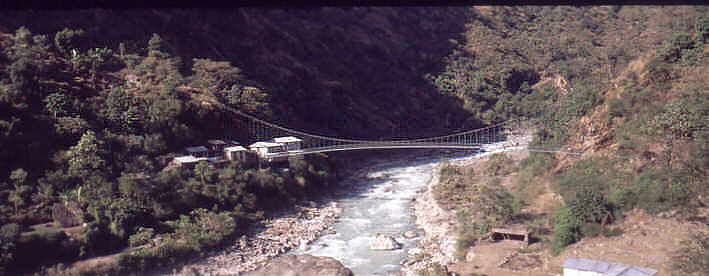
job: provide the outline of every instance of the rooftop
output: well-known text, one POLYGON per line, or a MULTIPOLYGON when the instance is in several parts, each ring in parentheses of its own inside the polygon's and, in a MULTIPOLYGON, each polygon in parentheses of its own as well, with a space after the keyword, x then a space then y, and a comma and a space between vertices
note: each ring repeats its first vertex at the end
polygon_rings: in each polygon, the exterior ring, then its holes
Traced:
POLYGON ((562 267, 572 269, 586 271, 592 271, 598 273, 603 273, 602 276, 651 276, 656 274, 657 270, 648 268, 624 264, 581 258, 567 258, 562 266, 562 267))
POLYGON ((247 150, 247 149, 241 146, 231 146, 233 147, 228 147, 223 150, 227 151, 243 151, 247 150))
POLYGON ((226 145, 227 143, 225 141, 221 140, 213 139, 215 140, 208 140, 207 143, 213 145, 226 145))
POLYGON ((249 146, 250 148, 265 147, 273 147, 284 146, 280 143, 277 143, 260 141, 252 144, 249 146))
POLYGON ((187 146, 186 151, 191 153, 193 152, 197 152, 208 151, 208 149, 204 146, 195 146, 191 147, 188 147, 187 146))
POLYGON ((299 142, 303 140, 293 136, 288 136, 286 137, 277 137, 273 139, 276 143, 284 143, 295 142, 299 142))
POLYGON ((199 158, 195 158, 194 156, 187 155, 189 156, 185 156, 175 157, 174 160, 180 163, 191 163, 200 161, 205 160, 207 160, 208 159, 203 157, 199 158))

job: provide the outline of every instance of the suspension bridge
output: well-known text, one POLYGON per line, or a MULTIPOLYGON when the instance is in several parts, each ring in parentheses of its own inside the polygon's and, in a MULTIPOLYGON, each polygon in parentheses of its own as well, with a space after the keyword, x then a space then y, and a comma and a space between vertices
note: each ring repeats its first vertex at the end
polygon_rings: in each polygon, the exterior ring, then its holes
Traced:
MULTIPOLYGON (((310 154, 343 151, 374 149, 407 149, 420 148, 447 149, 480 150, 486 145, 508 141, 512 138, 523 136, 518 132, 521 121, 515 120, 507 121, 489 126, 442 136, 424 138, 395 140, 362 140, 331 137, 308 133, 301 131, 284 127, 261 119, 225 105, 221 105, 221 107, 245 119, 251 137, 259 141, 265 141, 278 137, 291 136, 299 138, 301 143, 297 150, 269 153, 269 157, 278 158, 310 154)), ((533 149, 527 148, 528 151, 547 152, 558 152, 568 154, 581 154, 573 152, 568 152, 557 149, 533 149)))

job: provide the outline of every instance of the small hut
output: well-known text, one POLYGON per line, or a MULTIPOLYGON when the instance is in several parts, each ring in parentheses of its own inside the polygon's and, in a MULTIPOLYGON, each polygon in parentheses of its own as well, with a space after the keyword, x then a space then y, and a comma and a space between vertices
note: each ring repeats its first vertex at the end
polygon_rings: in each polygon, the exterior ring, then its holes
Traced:
POLYGON ((214 140, 208 140, 207 142, 208 144, 209 156, 214 157, 223 155, 224 151, 224 150, 228 145, 225 141, 216 139, 212 139, 214 140))
POLYGON ((491 231, 490 239, 494 240, 499 239, 514 239, 523 241, 527 245, 529 244, 529 240, 530 232, 526 230, 522 229, 495 228, 492 228, 491 231))

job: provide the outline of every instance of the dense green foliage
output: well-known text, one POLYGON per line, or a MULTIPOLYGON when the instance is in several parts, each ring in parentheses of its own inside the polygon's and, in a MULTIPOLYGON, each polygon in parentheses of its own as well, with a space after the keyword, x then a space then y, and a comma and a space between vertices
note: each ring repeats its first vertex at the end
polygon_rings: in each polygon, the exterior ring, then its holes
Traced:
MULTIPOLYGON (((154 35, 147 44, 147 56, 120 49, 99 48, 82 43, 85 31, 65 29, 55 34, 54 44, 43 35, 33 35, 27 28, 19 28, 11 39, 3 41, 3 58, 9 70, 0 76, 0 146, 0 173, 5 179, 0 186, 0 223, 2 227, 0 268, 4 271, 26 271, 57 262, 67 262, 146 244, 158 237, 167 242, 157 248, 179 248, 160 252, 156 261, 192 254, 218 245, 223 240, 244 229, 251 221, 262 218, 266 211, 287 206, 297 200, 318 195, 335 177, 327 161, 316 158, 291 161, 289 170, 273 168, 259 169, 247 164, 216 168, 207 163, 199 163, 194 170, 163 169, 182 147, 214 137, 243 137, 246 131, 238 128, 225 129, 222 111, 213 109, 209 103, 222 104, 266 116, 270 115, 268 93, 254 81, 247 83, 239 69, 226 62, 217 62, 206 59, 194 60, 193 75, 184 77, 179 69, 180 59, 171 56, 158 35, 154 35), (54 204, 77 206, 73 213, 87 226, 77 235, 70 238, 62 229, 47 229, 17 237, 33 223, 50 221, 54 204), (32 258, 27 255, 41 247, 54 248, 32 258)), ((134 253, 130 260, 137 261, 134 253)))

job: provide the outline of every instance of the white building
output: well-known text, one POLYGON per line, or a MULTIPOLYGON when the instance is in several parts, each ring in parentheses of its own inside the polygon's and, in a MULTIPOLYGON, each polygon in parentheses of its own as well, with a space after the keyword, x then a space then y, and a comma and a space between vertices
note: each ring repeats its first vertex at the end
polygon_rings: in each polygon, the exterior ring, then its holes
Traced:
POLYGON ((266 142, 260 141, 262 142, 257 142, 249 146, 251 150, 256 152, 260 158, 268 161, 269 162, 287 160, 287 153, 283 144, 279 143, 270 142, 266 142))
POLYGON ((301 144, 302 140, 296 137, 290 136, 286 136, 288 137, 277 137, 272 140, 276 143, 279 143, 285 145, 285 150, 288 151, 299 151, 301 148, 301 144))
POLYGON ((226 159, 232 161, 240 162, 244 162, 246 159, 248 150, 245 148, 241 146, 231 146, 233 147, 228 147, 224 148, 224 151, 226 159))
POLYGON ((657 270, 648 268, 624 264, 581 258, 567 258, 562 266, 564 276, 651 276, 656 274, 657 270))
POLYGON ((173 159, 176 164, 181 167, 186 167, 190 168, 195 166, 199 161, 202 161, 209 160, 205 157, 196 157, 189 155, 188 156, 184 156, 176 157, 173 159))

